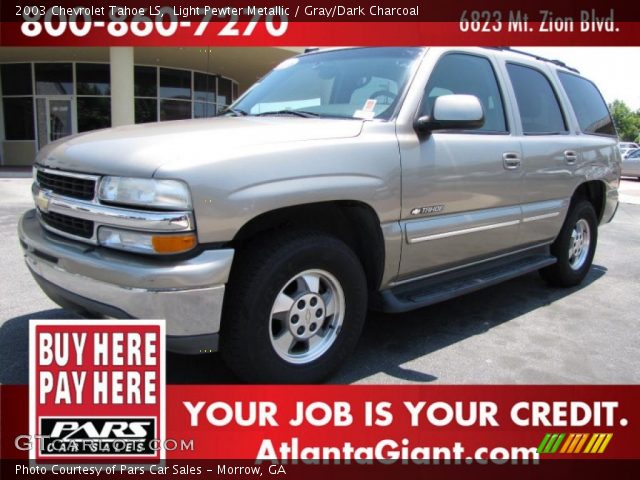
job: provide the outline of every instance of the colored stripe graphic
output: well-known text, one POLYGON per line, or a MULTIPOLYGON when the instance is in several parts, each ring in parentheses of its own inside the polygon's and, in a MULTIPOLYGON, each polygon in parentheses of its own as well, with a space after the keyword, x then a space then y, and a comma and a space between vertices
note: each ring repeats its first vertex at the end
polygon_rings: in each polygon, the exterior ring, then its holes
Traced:
POLYGON ((558 436, 558 434, 552 434, 551 437, 547 443, 547 444, 543 452, 544 453, 551 453, 551 450, 558 436))
POLYGON ((543 438, 537 449, 538 454, 539 453, 543 453, 544 452, 544 448, 548 441, 551 435, 552 434, 547 433, 543 438))
POLYGON ((598 433, 590 434, 586 433, 580 434, 573 433, 569 434, 561 433, 546 433, 537 449, 538 453, 552 454, 556 453, 565 454, 577 454, 581 453, 588 454, 602 454, 606 449, 613 435, 612 433, 598 433))
POLYGON ((588 434, 582 434, 579 442, 576 446, 574 451, 571 453, 580 453, 582 448, 586 441, 589 436, 588 434))
POLYGON ((584 453, 590 453, 592 447, 596 441, 599 436, 598 434, 593 434, 587 444, 584 450, 584 453))
POLYGON ((612 433, 608 433, 610 434, 606 434, 606 438, 605 439, 600 447, 599 451, 598 449, 598 454, 600 454, 604 452, 608 445, 613 435, 612 433))
POLYGON ((563 445, 562 448, 559 453, 563 453, 561 454, 567 453, 567 451, 570 445, 573 443, 576 436, 576 434, 570 434, 566 441, 563 445))
POLYGON ((563 439, 565 438, 565 434, 563 433, 559 435, 555 443, 551 448, 549 453, 556 453, 561 444, 563 439))

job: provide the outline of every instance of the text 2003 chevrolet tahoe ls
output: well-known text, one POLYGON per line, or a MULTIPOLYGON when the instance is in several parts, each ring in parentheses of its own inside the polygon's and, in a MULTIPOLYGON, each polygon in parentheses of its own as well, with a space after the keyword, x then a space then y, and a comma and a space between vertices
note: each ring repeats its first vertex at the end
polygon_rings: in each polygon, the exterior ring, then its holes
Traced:
POLYGON ((590 268, 596 246, 598 226, 611 221, 617 206, 620 160, 613 123, 597 87, 563 64, 504 49, 460 48, 349 48, 308 53, 283 62, 254 86, 220 117, 115 128, 71 137, 42 148, 35 163, 33 193, 37 208, 24 214, 18 227, 27 265, 44 291, 59 304, 89 313, 118 317, 166 318, 169 348, 190 352, 219 349, 228 365, 247 381, 314 382, 332 372, 355 346, 369 306, 391 313, 418 308, 538 269, 551 284, 566 286, 580 284, 590 268))

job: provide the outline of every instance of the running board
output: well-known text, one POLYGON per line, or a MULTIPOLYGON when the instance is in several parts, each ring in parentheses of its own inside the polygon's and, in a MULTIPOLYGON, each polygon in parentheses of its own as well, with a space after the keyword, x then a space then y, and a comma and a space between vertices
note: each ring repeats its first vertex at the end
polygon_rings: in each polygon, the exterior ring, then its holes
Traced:
POLYGON ((489 286, 494 285, 537 270, 556 263, 557 259, 550 255, 539 254, 522 258, 497 266, 488 267, 482 270, 476 270, 472 275, 439 281, 435 278, 431 278, 427 281, 418 281, 389 289, 380 292, 382 311, 393 313, 405 312, 451 299, 489 286))

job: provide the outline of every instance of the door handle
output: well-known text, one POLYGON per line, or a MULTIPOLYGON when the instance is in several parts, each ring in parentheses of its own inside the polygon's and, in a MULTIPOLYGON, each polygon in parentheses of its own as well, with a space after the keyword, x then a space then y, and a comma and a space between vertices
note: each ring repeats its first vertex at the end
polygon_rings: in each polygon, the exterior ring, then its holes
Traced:
POLYGON ((564 152, 564 155, 566 162, 570 165, 576 164, 578 156, 576 152, 574 151, 568 150, 564 152))
POLYGON ((520 168, 521 160, 519 154, 514 152, 507 152, 503 154, 503 165, 505 169, 510 170, 514 170, 520 168))

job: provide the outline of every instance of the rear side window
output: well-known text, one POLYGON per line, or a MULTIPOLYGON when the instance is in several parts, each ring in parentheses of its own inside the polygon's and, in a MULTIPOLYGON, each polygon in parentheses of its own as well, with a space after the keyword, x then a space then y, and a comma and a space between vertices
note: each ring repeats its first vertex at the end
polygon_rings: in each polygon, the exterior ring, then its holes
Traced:
POLYGON ((589 134, 609 135, 616 136, 615 128, 608 109, 599 91, 593 83, 581 77, 563 72, 558 72, 560 80, 568 96, 573 109, 575 113, 582 132, 589 134))
POLYGON ((484 126, 474 131, 497 133, 506 133, 507 129, 502 99, 494 71, 488 59, 483 57, 465 54, 448 54, 439 60, 429 79, 421 107, 421 115, 430 115, 437 96, 456 94, 467 94, 476 96, 482 104, 485 118, 484 126))
POLYGON ((513 86, 520 113, 524 134, 553 134, 564 133, 568 130, 556 95, 547 77, 539 71, 532 68, 514 64, 507 64, 507 70, 513 86))

